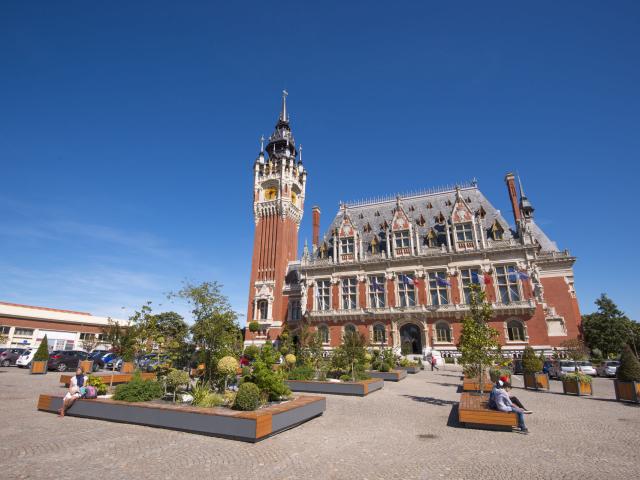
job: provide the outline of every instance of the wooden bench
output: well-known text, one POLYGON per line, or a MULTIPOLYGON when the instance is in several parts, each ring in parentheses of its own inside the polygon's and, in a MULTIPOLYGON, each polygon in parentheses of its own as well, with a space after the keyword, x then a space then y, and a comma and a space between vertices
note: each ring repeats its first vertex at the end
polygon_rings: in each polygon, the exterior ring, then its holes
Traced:
POLYGON ((498 428, 510 429, 517 426, 517 415, 512 412, 503 412, 489 408, 487 404, 489 395, 480 395, 467 392, 463 392, 460 399, 458 415, 459 415, 459 421, 464 427, 466 424, 491 426, 498 428))

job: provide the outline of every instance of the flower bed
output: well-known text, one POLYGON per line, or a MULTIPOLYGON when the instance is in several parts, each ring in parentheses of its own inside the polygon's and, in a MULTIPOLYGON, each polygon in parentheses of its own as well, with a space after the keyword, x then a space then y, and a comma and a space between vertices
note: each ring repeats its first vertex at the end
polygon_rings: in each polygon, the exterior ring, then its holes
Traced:
POLYGON ((402 380, 407 377, 407 370, 393 370, 388 372, 372 371, 367 371, 368 375, 373 378, 382 379, 386 381, 392 381, 396 382, 402 380))
MULTIPOLYGON (((90 376, 100 378, 104 383, 109 384, 117 385, 118 384, 126 383, 132 380, 134 374, 126 374, 116 373, 112 374, 108 373, 103 373, 101 374, 93 374, 90 376)), ((60 376, 60 383, 64 384, 65 386, 69 386, 70 380, 75 375, 69 374, 64 374, 60 376)), ((152 379, 156 377, 156 373, 140 373, 141 379, 152 379)))
POLYGON ((368 379, 370 380, 352 381, 343 381, 337 382, 309 380, 288 380, 284 383, 293 391, 302 392, 357 396, 365 396, 373 392, 383 388, 384 382, 382 379, 368 379))
MULTIPOLYGON (((300 396, 288 401, 267 406, 254 411, 238 411, 225 408, 210 408, 148 402, 133 403, 105 399, 87 400, 77 400, 67 412, 67 415, 81 417, 183 431, 249 442, 257 442, 307 421, 322 414, 326 408, 326 398, 317 396, 300 396)), ((38 410, 54 413, 62 406, 62 396, 42 394, 39 398, 37 406, 38 410)))

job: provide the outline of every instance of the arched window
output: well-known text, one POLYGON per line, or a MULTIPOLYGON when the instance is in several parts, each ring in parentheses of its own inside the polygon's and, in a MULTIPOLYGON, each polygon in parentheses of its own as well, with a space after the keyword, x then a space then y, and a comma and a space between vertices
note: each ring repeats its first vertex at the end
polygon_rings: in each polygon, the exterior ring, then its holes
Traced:
POLYGON ((319 325, 318 328, 318 334, 323 344, 326 344, 330 342, 329 331, 328 327, 325 325, 319 325))
POLYGON ((517 320, 511 320, 507 323, 507 327, 508 337, 509 341, 515 341, 522 342, 526 341, 525 330, 524 325, 521 321, 517 320))
POLYGON ((445 343, 452 343, 452 337, 450 324, 445 321, 440 321, 436 323, 435 330, 436 342, 445 343))
POLYGON ((259 300, 257 305, 258 307, 259 320, 266 320, 268 317, 268 301, 266 300, 259 300))
POLYGON ((373 341, 376 343, 386 343, 386 331, 384 325, 379 323, 374 325, 373 330, 373 341))
POLYGON ((344 326, 344 332, 347 333, 347 332, 356 333, 356 327, 352 324, 348 324, 344 326))

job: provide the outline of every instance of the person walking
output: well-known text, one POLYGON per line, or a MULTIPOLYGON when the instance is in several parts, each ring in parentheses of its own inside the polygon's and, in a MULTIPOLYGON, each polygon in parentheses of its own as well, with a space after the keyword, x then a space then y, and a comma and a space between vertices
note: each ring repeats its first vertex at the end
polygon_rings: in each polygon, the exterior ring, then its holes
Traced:
POLYGON ((63 399, 63 406, 59 410, 59 416, 64 417, 66 412, 73 404, 77 399, 82 397, 88 381, 88 378, 81 367, 76 368, 76 375, 70 378, 69 390, 63 399))
POLYGON ((438 370, 440 369, 437 366, 437 361, 436 357, 432 355, 431 360, 431 371, 438 370))

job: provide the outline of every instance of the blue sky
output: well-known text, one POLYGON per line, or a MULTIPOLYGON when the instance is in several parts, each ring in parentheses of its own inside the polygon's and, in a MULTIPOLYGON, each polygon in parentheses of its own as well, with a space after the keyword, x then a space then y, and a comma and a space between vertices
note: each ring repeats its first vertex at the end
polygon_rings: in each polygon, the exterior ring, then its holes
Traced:
POLYGON ((551 238, 577 256, 576 287, 583 312, 590 312, 596 296, 605 291, 631 316, 640 320, 640 301, 636 291, 638 222, 636 216, 640 130, 640 4, 636 2, 406 2, 174 2, 5 1, 0 4, 0 179, 0 300, 82 310, 121 318, 147 300, 184 312, 184 305, 169 305, 163 294, 179 288, 182 281, 220 280, 236 309, 245 314, 252 239, 252 168, 261 134, 270 134, 278 114, 281 89, 288 89, 292 128, 308 169, 307 206, 299 243, 310 237, 310 206, 321 206, 323 230, 338 209, 338 202, 452 183, 477 177, 484 194, 510 218, 510 211, 503 179, 506 171, 519 170, 539 223, 551 238))

